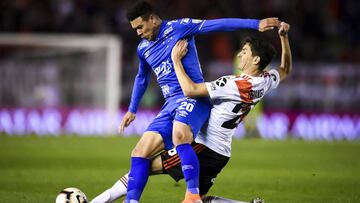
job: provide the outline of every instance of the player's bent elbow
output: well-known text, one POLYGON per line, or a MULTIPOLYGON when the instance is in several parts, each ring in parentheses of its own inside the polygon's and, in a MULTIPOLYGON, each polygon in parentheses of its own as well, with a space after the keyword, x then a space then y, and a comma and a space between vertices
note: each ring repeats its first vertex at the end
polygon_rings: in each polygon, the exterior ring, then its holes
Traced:
POLYGON ((186 86, 188 87, 183 87, 182 89, 184 96, 189 97, 197 96, 196 95, 196 86, 186 86))
POLYGON ((292 66, 291 65, 286 67, 280 68, 279 72, 280 76, 280 80, 282 81, 288 76, 292 69, 292 66))
POLYGON ((193 96, 193 92, 190 90, 183 90, 183 93, 185 97, 192 97, 193 96))

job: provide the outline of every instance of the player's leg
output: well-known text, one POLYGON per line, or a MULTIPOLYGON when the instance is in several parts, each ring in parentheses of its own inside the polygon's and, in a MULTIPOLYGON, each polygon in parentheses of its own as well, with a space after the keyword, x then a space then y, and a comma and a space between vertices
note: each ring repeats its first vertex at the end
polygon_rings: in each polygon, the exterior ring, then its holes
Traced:
POLYGON ((134 203, 138 202, 144 189, 148 179, 150 167, 151 162, 150 157, 164 148, 163 139, 159 133, 147 131, 143 135, 136 145, 131 154, 131 164, 129 176, 128 181, 128 188, 127 192, 126 203, 134 203))
POLYGON ((199 162, 197 157, 191 146, 191 142, 194 140, 194 136, 198 133, 201 127, 207 119, 210 112, 211 106, 207 99, 197 99, 185 98, 179 102, 179 106, 176 113, 173 130, 173 136, 172 134, 173 141, 181 161, 182 169, 185 179, 187 187, 187 191, 183 202, 202 202, 199 194, 199 162))
POLYGON ((128 188, 125 203, 134 203, 138 202, 143 191, 149 176, 150 168, 150 158, 163 149, 169 149, 173 147, 171 136, 173 124, 173 112, 175 107, 170 102, 166 102, 165 104, 159 113, 148 127, 146 131, 132 152, 131 165, 128 182, 128 188))
MULTIPOLYGON (((126 195, 127 194, 128 180, 128 173, 127 173, 121 177, 113 186, 94 198, 90 203, 110 203, 126 195)), ((164 174, 165 172, 163 169, 163 161, 162 155, 159 154, 152 159, 151 164, 151 168, 150 175, 155 175, 164 174)), ((173 149, 170 150, 161 154, 165 154, 176 155, 176 151, 173 149)), ((181 166, 180 168, 179 166, 180 170, 177 171, 180 173, 181 178, 177 179, 178 180, 179 180, 183 178, 181 170, 181 166)), ((165 161, 169 161, 169 160, 172 156, 167 155, 165 161)), ((180 162, 176 163, 180 166, 180 162)))
POLYGON ((199 163, 197 157, 190 144, 192 142, 193 138, 192 132, 189 126, 180 122, 174 122, 173 136, 174 144, 175 146, 181 161, 182 169, 185 178, 187 189, 186 196, 184 202, 196 202, 200 200, 199 189, 199 167, 200 169, 199 163))
POLYGON ((127 194, 128 182, 128 173, 127 173, 119 179, 112 187, 106 190, 102 193, 94 198, 90 203, 110 203, 126 195, 127 194))
MULTIPOLYGON (((164 152, 154 158, 151 163, 151 170, 150 175, 154 175, 168 173, 175 181, 179 181, 179 180, 184 178, 181 167, 180 159, 175 148, 164 152)), ((91 201, 91 203, 109 203, 114 201, 126 195, 127 191, 128 183, 128 174, 123 175, 112 187, 106 190, 91 201)), ((196 153, 200 153, 206 146, 198 144, 193 143, 192 147, 196 153)))
MULTIPOLYGON (((199 181, 200 187, 200 192, 203 202, 204 203, 250 203, 246 201, 241 201, 229 199, 217 196, 208 196, 206 195, 211 187, 212 187, 215 181, 217 176, 226 165, 229 159, 229 157, 220 154, 214 151, 209 148, 205 147, 198 155, 199 160, 200 164, 200 177, 199 181)), ((203 146, 205 145, 198 144, 197 145, 203 146)), ((260 202, 254 202, 255 203, 262 203, 260 202)), ((253 201, 249 202, 253 203, 253 201)))
MULTIPOLYGON (((230 158, 219 154, 215 152, 203 145, 196 143, 192 144, 194 150, 197 154, 199 160, 200 166, 200 183, 199 187, 202 198, 203 203, 263 203, 260 201, 252 201, 250 202, 238 201, 215 196, 206 196, 209 190, 212 186, 217 176, 225 166, 230 158)), ((162 153, 161 156, 163 168, 162 170, 167 173, 176 181, 178 181, 184 177, 182 173, 181 165, 180 161, 179 156, 175 150, 169 150, 169 151, 162 153)))
MULTIPOLYGON (((160 154, 157 154, 152 160, 151 165, 150 176, 165 174, 164 173, 162 162, 162 159, 160 154)), ((165 153, 168 151, 165 151, 161 153, 165 153)))
MULTIPOLYGON (((126 195, 127 194, 128 182, 128 173, 127 173, 121 177, 112 187, 106 190, 102 193, 93 199, 90 203, 110 203, 126 195)), ((150 175, 154 175, 163 174, 163 169, 162 160, 160 155, 158 155, 152 160, 151 164, 151 168, 150 175)))
MULTIPOLYGON (((202 195, 202 199, 204 203, 210 203, 208 202, 217 203, 221 202, 236 203, 249 203, 246 202, 238 201, 215 196, 205 196, 213 184, 216 176, 227 163, 228 158, 218 154, 216 154, 203 145, 201 144, 193 143, 192 146, 197 155, 199 159, 200 165, 200 169, 204 167, 207 168, 206 171, 213 171, 213 175, 209 177, 209 174, 200 170, 200 193, 202 195)), ((150 175, 155 175, 168 173, 176 182, 184 178, 182 173, 180 160, 175 148, 166 151, 155 157, 152 161, 151 166, 151 170, 150 175)), ((110 203, 126 195, 127 191, 128 179, 128 173, 126 173, 110 188, 106 190, 102 193, 93 199, 90 203, 110 203)), ((263 201, 259 199, 254 200, 249 202, 251 203, 262 203, 263 201)))

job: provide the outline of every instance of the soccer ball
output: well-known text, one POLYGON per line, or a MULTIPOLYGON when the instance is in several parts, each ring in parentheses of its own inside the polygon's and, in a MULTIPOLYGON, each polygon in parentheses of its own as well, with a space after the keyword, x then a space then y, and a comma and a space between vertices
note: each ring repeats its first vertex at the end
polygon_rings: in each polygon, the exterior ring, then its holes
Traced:
POLYGON ((66 188, 61 191, 58 195, 56 199, 56 203, 88 203, 86 195, 80 190, 80 189, 72 187, 70 188, 66 188))

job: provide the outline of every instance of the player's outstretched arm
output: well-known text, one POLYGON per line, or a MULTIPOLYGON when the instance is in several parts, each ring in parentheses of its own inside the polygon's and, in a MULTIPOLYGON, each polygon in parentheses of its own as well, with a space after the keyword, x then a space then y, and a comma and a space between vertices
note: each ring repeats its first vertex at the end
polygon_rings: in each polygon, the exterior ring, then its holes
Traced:
POLYGON ((281 20, 280 22, 277 17, 269 17, 271 18, 260 19, 262 20, 254 19, 229 18, 224 18, 208 20, 204 20, 203 23, 193 23, 192 30, 191 34, 202 34, 212 32, 222 32, 235 31, 241 29, 252 29, 257 30, 261 32, 263 32, 274 29, 276 27, 280 27, 281 20))
POLYGON ((281 81, 285 79, 287 75, 291 72, 292 68, 292 58, 291 51, 288 38, 288 34, 290 27, 290 25, 284 22, 282 22, 279 28, 278 33, 280 38, 282 50, 281 59, 281 63, 279 69, 280 79, 281 81))
POLYGON ((175 72, 181 87, 184 95, 188 97, 208 96, 209 94, 207 89, 205 83, 194 83, 185 72, 181 59, 186 55, 187 51, 187 46, 188 44, 186 40, 181 40, 176 43, 176 44, 172 50, 172 54, 171 55, 174 66, 175 72))

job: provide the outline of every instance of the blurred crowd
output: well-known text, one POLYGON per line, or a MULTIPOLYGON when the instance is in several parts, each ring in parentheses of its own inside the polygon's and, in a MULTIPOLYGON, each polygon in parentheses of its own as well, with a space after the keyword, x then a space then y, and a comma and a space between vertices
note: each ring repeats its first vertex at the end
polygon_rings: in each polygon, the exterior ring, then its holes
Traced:
MULTIPOLYGON (((276 16, 292 24, 291 35, 295 59, 314 60, 360 60, 360 46, 358 34, 360 33, 360 2, 356 0, 322 0, 318 1, 306 0, 283 1, 279 0, 228 0, 224 1, 212 0, 174 0, 170 1, 162 0, 149 0, 155 7, 164 19, 171 19, 183 17, 202 18, 217 18, 230 17, 253 18, 263 18, 271 16, 276 16)), ((138 41, 125 18, 125 12, 127 8, 134 1, 130 0, 1 0, 0 32, 14 32, 79 33, 112 33, 117 34, 126 39, 128 47, 134 47, 138 41)), ((229 49, 231 54, 238 46, 236 38, 227 41, 223 39, 222 43, 232 42, 228 45, 217 45, 229 49)), ((216 52, 213 48, 208 51, 216 52)), ((208 53, 208 55, 215 54, 217 53, 208 53)))
POLYGON ((360 113, 360 109, 359 105, 360 99, 360 70, 359 65, 342 63, 336 63, 319 62, 315 63, 295 63, 294 66, 297 69, 294 69, 290 77, 283 82, 279 87, 266 98, 267 102, 264 103, 265 107, 265 110, 272 111, 282 110, 289 111, 303 112, 312 113, 310 112, 319 113, 323 112, 334 113, 343 113, 356 115, 360 113))
MULTIPOLYGON (((350 64, 355 70, 360 60, 360 42, 359 38, 360 30, 360 0, 294 0, 290 1, 274 0, 176 0, 169 1, 163 0, 147 0, 152 3, 163 19, 173 19, 185 17, 204 19, 235 17, 244 18, 263 18, 277 16, 291 25, 290 40, 295 64, 306 62, 308 68, 313 63, 337 63, 340 70, 334 71, 341 73, 341 63, 350 64)), ((124 71, 123 85, 124 93, 122 102, 127 105, 130 97, 133 79, 137 72, 137 58, 135 50, 139 39, 131 28, 125 16, 126 8, 135 1, 129 0, 1 0, 0 5, 1 10, 0 17, 0 33, 75 33, 90 34, 109 33, 114 34, 123 40, 124 50, 122 58, 124 71)), ((232 73, 232 63, 234 56, 240 45, 240 39, 246 35, 259 35, 257 32, 246 30, 232 33, 216 33, 197 37, 197 43, 200 60, 203 67, 204 75, 207 80, 212 80, 221 75, 232 73)), ((144 100, 145 104, 151 106, 161 101, 156 84, 153 81, 144 100)), ((317 81, 305 74, 302 78, 293 74, 287 83, 289 87, 296 81, 304 81, 305 85, 318 82, 326 89, 330 83, 325 80, 317 81)), ((274 31, 260 35, 273 42, 276 48, 280 51, 280 44, 274 31)), ((295 99, 291 102, 287 101, 289 108, 316 108, 316 106, 308 107, 300 102, 295 99)), ((357 71, 356 75, 343 79, 354 85, 355 89, 359 85, 360 77, 357 71)), ((327 78, 326 74, 319 74, 319 77, 327 78)), ((342 80, 342 74, 336 80, 342 80)), ((289 91, 289 98, 293 93, 289 91)), ((311 71, 311 67, 305 70, 311 71)), ((301 98, 300 94, 295 98, 301 98)))

